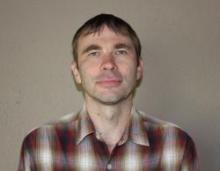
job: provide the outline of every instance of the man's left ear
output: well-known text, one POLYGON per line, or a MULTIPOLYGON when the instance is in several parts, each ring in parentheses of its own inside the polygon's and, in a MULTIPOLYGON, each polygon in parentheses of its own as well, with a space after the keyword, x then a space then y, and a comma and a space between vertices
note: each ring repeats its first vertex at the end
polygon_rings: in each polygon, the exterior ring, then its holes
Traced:
POLYGON ((137 80, 141 80, 143 76, 143 70, 144 66, 143 61, 141 58, 141 56, 139 59, 139 63, 137 67, 137 75, 136 76, 137 80))

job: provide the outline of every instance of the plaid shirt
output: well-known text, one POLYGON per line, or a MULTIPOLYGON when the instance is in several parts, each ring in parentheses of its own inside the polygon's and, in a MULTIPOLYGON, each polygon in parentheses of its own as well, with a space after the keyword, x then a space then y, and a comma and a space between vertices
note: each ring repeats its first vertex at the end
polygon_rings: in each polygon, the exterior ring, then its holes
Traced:
POLYGON ((98 137, 93 125, 85 109, 84 108, 81 112, 64 116, 61 120, 43 126, 34 130, 26 136, 23 142, 18 170, 21 171, 101 171, 109 170, 120 171, 198 171, 198 167, 196 150, 192 139, 183 131, 175 125, 159 120, 134 109, 132 111, 132 118, 130 122, 130 125, 125 134, 114 149, 110 155, 107 146, 98 137))

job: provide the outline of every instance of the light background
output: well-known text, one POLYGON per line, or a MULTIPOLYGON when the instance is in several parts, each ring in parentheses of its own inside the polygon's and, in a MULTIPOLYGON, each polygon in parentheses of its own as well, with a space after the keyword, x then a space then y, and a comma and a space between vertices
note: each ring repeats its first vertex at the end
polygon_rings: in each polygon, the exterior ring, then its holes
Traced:
POLYGON ((75 88, 69 68, 72 59, 71 52, 71 43, 72 37, 77 28, 89 18, 100 13, 113 13, 128 21, 137 32, 142 42, 145 66, 144 79, 141 86, 137 92, 136 101, 137 107, 150 114, 177 124, 188 132, 194 138, 199 154, 201 171, 214 171, 219 170, 220 116, 220 0, 105 0, 10 0, 0 0, 0 138, 0 171, 12 171, 17 169, 19 153, 22 140, 31 129, 44 123, 58 118, 67 113, 79 110, 82 103, 82 96, 75 88))

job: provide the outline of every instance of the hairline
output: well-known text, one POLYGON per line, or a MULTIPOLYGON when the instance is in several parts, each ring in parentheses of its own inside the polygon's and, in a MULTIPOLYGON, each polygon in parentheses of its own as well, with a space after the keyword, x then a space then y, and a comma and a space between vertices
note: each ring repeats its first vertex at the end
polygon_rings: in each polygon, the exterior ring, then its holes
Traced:
POLYGON ((78 33, 76 38, 75 36, 75 42, 72 43, 72 47, 75 44, 74 48, 76 48, 72 50, 75 50, 76 54, 72 54, 74 55, 74 60, 77 64, 78 62, 78 47, 80 39, 81 38, 85 37, 92 34, 101 34, 104 28, 105 27, 106 27, 112 31, 116 34, 118 34, 128 37, 131 41, 132 44, 134 48, 137 59, 138 59, 142 56, 138 55, 138 54, 137 50, 135 46, 134 39, 132 39, 132 36, 130 36, 128 31, 127 30, 119 29, 115 29, 111 27, 106 23, 103 23, 100 27, 95 29, 96 28, 91 29, 90 27, 84 28, 82 28, 78 33))
POLYGON ((80 38, 87 35, 92 34, 101 33, 102 29, 103 31, 104 26, 108 27, 111 30, 117 34, 120 34, 129 38, 134 47, 138 63, 139 63, 139 59, 141 58, 141 43, 139 38, 137 34, 133 28, 131 27, 129 23, 128 23, 124 20, 118 17, 111 14, 100 14, 88 20, 78 29, 74 35, 72 42, 72 49, 73 59, 77 64, 78 62, 78 56, 79 58, 78 50, 78 46, 80 38))

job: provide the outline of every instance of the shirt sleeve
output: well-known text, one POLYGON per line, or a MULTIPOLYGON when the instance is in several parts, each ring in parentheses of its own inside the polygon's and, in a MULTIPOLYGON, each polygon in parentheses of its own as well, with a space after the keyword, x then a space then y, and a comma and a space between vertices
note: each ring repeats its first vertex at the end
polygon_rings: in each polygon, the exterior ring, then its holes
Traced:
POLYGON ((31 159, 30 150, 27 145, 27 139, 25 139, 22 144, 20 155, 20 157, 18 167, 18 171, 31 171, 31 159))
POLYGON ((192 139, 190 137, 188 141, 187 141, 184 153, 181 169, 181 171, 199 171, 198 157, 195 145, 192 139))

